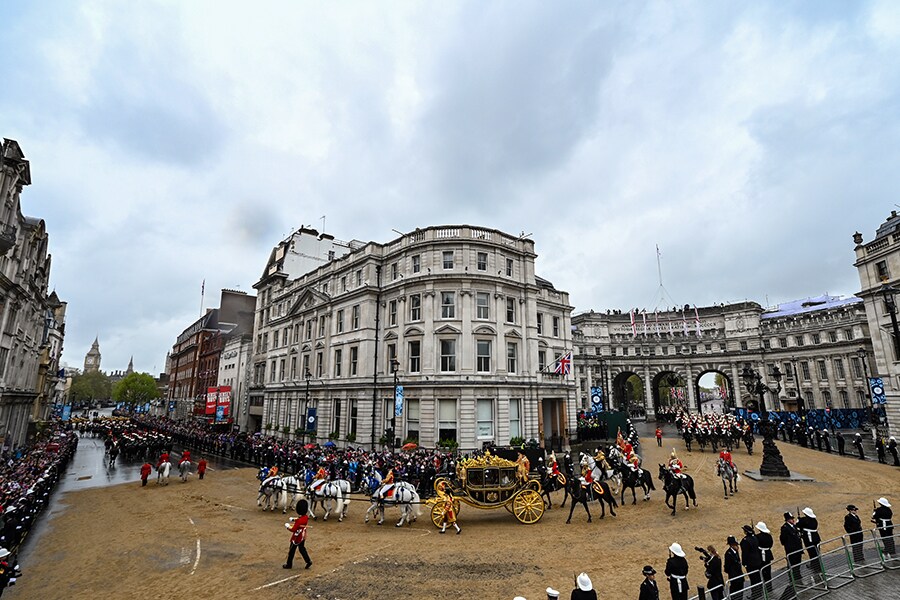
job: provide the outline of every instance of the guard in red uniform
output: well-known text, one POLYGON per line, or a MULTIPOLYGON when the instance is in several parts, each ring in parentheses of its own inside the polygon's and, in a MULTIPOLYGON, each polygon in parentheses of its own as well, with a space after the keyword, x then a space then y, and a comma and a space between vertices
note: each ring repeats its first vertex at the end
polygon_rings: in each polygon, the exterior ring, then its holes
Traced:
POLYGON ((308 504, 307 500, 303 499, 298 501, 296 510, 299 516, 296 518, 292 518, 292 522, 285 523, 285 527, 292 532, 289 554, 286 562, 282 567, 286 569, 291 569, 294 556, 298 548, 306 564, 305 568, 308 569, 313 565, 305 547, 308 523, 308 504))
POLYGON ((148 478, 151 473, 152 469, 152 465, 146 461, 142 466, 140 472, 141 482, 143 487, 147 485, 148 478))
POLYGON ((181 461, 183 462, 186 461, 190 462, 191 458, 189 450, 185 449, 182 453, 182 457, 181 461))
POLYGON ((207 463, 206 459, 201 456, 201 457, 198 463, 198 475, 200 480, 204 479, 204 477, 207 467, 207 463))
POLYGON ((719 457, 721 459, 730 465, 732 469, 736 471, 736 467, 733 461, 731 453, 726 449, 725 449, 720 452, 719 457))
POLYGON ((156 466, 157 470, 163 462, 169 462, 169 453, 164 451, 161 455, 159 460, 156 466))
POLYGON ((661 428, 657 427, 655 433, 658 445, 658 447, 662 447, 662 432, 661 428))

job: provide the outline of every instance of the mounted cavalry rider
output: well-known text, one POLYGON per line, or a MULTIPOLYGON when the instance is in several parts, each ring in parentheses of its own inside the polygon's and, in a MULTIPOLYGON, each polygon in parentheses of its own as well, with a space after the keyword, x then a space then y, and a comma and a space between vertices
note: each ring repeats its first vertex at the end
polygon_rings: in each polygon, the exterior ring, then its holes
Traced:
POLYGON ((169 462, 169 456, 168 452, 164 451, 161 455, 158 461, 156 466, 158 470, 160 466, 160 465, 166 462, 169 462))
POLYGON ((685 476, 682 472, 683 468, 683 464, 681 460, 677 456, 674 448, 671 453, 670 458, 668 465, 670 470, 676 478, 684 478, 685 476))
POLYGON ((550 470, 551 476, 556 477, 560 475, 558 464, 555 454, 552 450, 548 459, 550 466, 550 470))
MULTIPOLYGON (((638 478, 643 476, 643 472, 640 466, 640 458, 632 451, 628 452, 625 457, 626 463, 633 472, 637 474, 638 478)), ((626 446, 630 449, 630 443, 626 446)))
POLYGON ((719 458, 729 465, 733 469, 731 470, 738 471, 733 461, 731 453, 727 449, 723 449, 719 454, 719 458))
POLYGON ((320 465, 318 470, 315 475, 312 482, 308 488, 314 493, 318 491, 326 482, 328 477, 328 474, 324 466, 325 465, 320 465))

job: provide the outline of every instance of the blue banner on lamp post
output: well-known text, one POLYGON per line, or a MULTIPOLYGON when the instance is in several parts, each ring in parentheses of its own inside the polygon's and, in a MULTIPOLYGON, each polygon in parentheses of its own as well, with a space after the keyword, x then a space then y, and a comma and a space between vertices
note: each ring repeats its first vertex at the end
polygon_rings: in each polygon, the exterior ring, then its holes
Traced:
POLYGON ((883 379, 879 377, 869 377, 869 383, 872 401, 873 404, 886 404, 886 397, 884 391, 883 379))
POLYGON ((396 386, 395 399, 394 416, 397 417, 402 416, 403 412, 404 398, 404 390, 403 386, 396 386))
POLYGON ((591 412, 603 412, 603 393, 601 387, 591 387, 591 412))

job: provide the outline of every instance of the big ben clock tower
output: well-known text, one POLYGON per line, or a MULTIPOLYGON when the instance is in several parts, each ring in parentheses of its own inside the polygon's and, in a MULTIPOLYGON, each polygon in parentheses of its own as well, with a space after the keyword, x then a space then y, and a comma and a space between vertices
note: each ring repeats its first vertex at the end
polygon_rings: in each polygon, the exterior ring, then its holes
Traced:
POLYGON ((98 372, 100 368, 101 355, 99 349, 99 343, 98 338, 95 338, 90 351, 86 354, 84 364, 84 373, 93 372, 98 372))

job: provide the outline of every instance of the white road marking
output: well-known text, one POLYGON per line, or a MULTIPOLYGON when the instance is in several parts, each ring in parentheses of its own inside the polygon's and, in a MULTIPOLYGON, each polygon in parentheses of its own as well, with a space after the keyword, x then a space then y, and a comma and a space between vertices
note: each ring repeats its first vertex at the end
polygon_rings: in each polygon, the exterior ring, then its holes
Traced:
POLYGON ((264 589, 286 582, 297 578, 302 575, 298 574, 290 577, 257 587, 249 591, 256 591, 264 589))
POLYGON ((201 539, 197 538, 196 543, 196 548, 197 552, 195 561, 192 569, 189 575, 193 575, 198 565, 201 555, 201 551, 200 540, 201 539))

